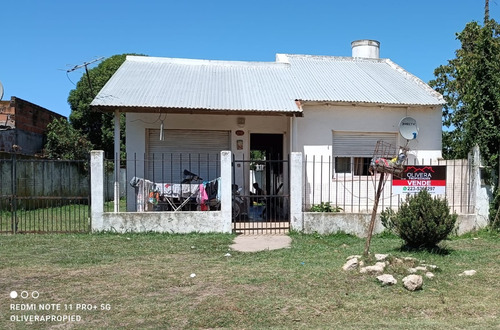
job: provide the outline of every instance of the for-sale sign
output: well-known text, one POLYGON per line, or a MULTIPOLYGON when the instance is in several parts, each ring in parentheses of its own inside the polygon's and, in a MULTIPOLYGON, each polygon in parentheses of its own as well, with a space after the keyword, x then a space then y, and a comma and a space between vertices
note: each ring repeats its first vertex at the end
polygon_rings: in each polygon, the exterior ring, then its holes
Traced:
POLYGON ((425 188, 430 194, 445 194, 446 184, 446 166, 405 166, 403 173, 401 178, 393 178, 393 194, 413 193, 417 193, 425 188))

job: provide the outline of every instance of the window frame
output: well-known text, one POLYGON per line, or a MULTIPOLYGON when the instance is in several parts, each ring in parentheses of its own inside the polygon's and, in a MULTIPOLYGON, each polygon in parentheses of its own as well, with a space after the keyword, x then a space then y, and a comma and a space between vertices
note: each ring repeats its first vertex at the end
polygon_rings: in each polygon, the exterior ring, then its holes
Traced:
POLYGON ((332 130, 332 159, 333 157, 332 167, 333 179, 340 177, 344 178, 347 177, 365 178, 371 176, 368 170, 375 148, 376 141, 381 140, 398 146, 399 141, 397 132, 374 132, 346 131, 332 130), (344 162, 349 158, 349 170, 344 171, 346 163, 343 163, 341 171, 337 171, 339 158, 344 162), (361 146, 358 151, 355 150, 356 144, 365 142, 370 141, 369 148, 365 145, 361 146), (337 153, 336 146, 340 146, 341 152, 337 153), (372 148, 371 144, 372 142, 375 142, 372 148), (368 156, 369 150, 372 150, 369 155, 368 156))

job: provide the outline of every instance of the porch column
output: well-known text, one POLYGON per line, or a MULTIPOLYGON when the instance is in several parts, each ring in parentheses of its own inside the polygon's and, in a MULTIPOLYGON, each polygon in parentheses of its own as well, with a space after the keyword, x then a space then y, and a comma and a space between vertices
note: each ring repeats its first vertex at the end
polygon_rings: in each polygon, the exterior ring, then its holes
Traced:
POLYGON ((302 209, 303 195, 303 169, 302 152, 292 152, 290 158, 290 225, 291 229, 299 231, 303 231, 303 214, 302 209))
POLYGON ((227 233, 231 233, 232 217, 232 163, 231 165, 232 159, 232 155, 231 151, 221 151, 221 187, 219 187, 221 194, 221 210, 222 232, 227 233))
POLYGON ((99 231, 103 231, 103 222, 104 200, 104 151, 98 150, 99 151, 91 151, 91 162, 90 166, 91 174, 91 181, 90 185, 91 193, 91 228, 92 232, 99 231))
POLYGON ((298 150, 298 130, 297 125, 298 125, 296 116, 294 115, 292 116, 290 120, 290 152, 297 152, 298 150))
POLYGON ((115 110, 114 117, 114 165, 114 212, 119 212, 120 194, 119 180, 120 176, 120 115, 118 110, 115 110))

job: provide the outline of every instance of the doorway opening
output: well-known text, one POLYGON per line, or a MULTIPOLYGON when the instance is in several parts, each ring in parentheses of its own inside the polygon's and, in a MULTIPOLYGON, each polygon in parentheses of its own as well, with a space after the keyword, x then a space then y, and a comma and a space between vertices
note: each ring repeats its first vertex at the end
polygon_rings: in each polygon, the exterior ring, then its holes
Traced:
POLYGON ((288 215, 289 202, 288 181, 288 160, 284 158, 283 151, 283 134, 270 134, 252 133, 250 136, 250 160, 240 162, 246 162, 246 166, 236 164, 235 168, 246 169, 245 179, 248 189, 248 195, 238 196, 246 202, 244 207, 245 211, 242 217, 237 217, 234 222, 234 228, 236 232, 255 234, 262 233, 280 233, 287 232, 290 226, 288 215))

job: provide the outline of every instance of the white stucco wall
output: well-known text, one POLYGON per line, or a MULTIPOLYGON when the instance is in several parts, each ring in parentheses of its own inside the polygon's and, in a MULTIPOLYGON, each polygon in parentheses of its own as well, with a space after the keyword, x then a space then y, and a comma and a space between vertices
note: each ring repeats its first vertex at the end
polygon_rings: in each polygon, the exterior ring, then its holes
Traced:
MULTIPOLYGON (((289 127, 289 117, 281 116, 221 115, 175 114, 167 114, 164 122, 166 129, 208 130, 227 130, 231 131, 231 151, 237 155, 245 153, 249 154, 249 139, 251 133, 270 133, 274 134, 285 133, 284 147, 286 148, 285 152, 288 152, 288 142, 287 134, 289 127), (238 127, 236 119, 240 117, 246 118, 244 127, 238 127), (236 140, 243 140, 244 144, 244 150, 237 150, 236 145, 236 140), (236 136, 235 131, 242 130, 245 134, 242 136, 236 136)), ((145 130, 148 128, 159 129, 160 125, 158 118, 159 114, 126 113, 127 154, 136 152, 143 153, 147 151, 145 130)), ((163 113, 161 119, 165 118, 163 113)))
MULTIPOLYGON (((240 155, 245 154, 247 159, 249 154, 249 141, 251 133, 261 133, 280 134, 284 133, 284 143, 285 153, 288 153, 288 142, 287 134, 289 126, 289 121, 287 117, 281 116, 252 116, 244 115, 240 116, 232 115, 194 115, 168 114, 164 121, 165 129, 207 130, 226 130, 231 131, 231 151, 236 155, 240 155), (244 127, 238 127, 236 119, 240 117, 246 118, 244 127), (236 140, 243 140, 243 150, 237 150, 236 145, 236 140), (244 135, 238 136, 234 133, 239 130, 243 131, 244 135)), ((146 137, 146 129, 150 128, 155 129, 159 129, 160 121, 157 121, 159 114, 149 114, 127 113, 126 118, 127 154, 131 155, 135 152, 139 153, 143 153, 147 152, 146 137)), ((163 113, 162 118, 166 117, 163 113)))
MULTIPOLYGON (((390 132, 399 133, 399 121, 406 116, 413 117, 417 121, 419 128, 419 134, 416 140, 410 142, 409 147, 411 151, 408 158, 413 164, 413 158, 418 159, 417 164, 422 159, 432 159, 436 160, 441 157, 441 149, 442 141, 441 107, 389 107, 353 105, 307 105, 303 105, 304 116, 297 119, 297 136, 298 146, 297 151, 302 151, 305 155, 332 156, 332 131, 373 132, 390 132)), ((400 145, 405 145, 406 141, 398 135, 400 145)))
MULTIPOLYGON (((437 159, 441 157, 441 107, 390 107, 351 105, 307 105, 303 106, 304 116, 296 118, 296 136, 297 148, 293 151, 299 151, 308 154, 325 155, 332 156, 332 130, 347 131, 376 132, 398 132, 398 124, 403 117, 410 116, 416 119, 419 126, 419 134, 416 140, 410 142, 411 154, 419 160, 424 159, 437 159)), ((164 122, 166 128, 204 130, 231 130, 231 150, 236 156, 244 154, 248 157, 249 149, 249 138, 251 133, 284 133, 284 154, 289 153, 289 132, 292 126, 289 117, 281 116, 235 115, 198 115, 168 114, 164 122), (237 117, 245 117, 245 127, 237 127, 237 117), (236 150, 236 143, 239 139, 243 140, 244 146, 243 150, 236 150), (241 130, 245 133, 242 137, 234 135, 237 130, 241 130)), ((146 128, 158 129, 160 125, 158 118, 159 114, 127 113, 126 118, 127 152, 130 156, 135 152, 141 154, 147 153, 146 138, 146 128)), ((407 142, 399 136, 399 144, 403 145, 407 142)))
MULTIPOLYGON (((400 120, 404 117, 410 116, 416 119, 419 126, 419 134, 416 140, 409 142, 410 152, 408 156, 408 162, 412 164, 420 164, 434 162, 441 157, 441 107, 388 107, 357 105, 337 105, 307 104, 303 106, 304 116, 293 120, 285 116, 244 115, 170 114, 163 114, 165 129, 210 130, 230 130, 231 143, 231 150, 237 159, 249 159, 250 133, 264 133, 283 134, 284 138, 283 142, 285 155, 291 151, 291 134, 295 144, 292 150, 304 153, 304 158, 314 155, 317 157, 324 156, 326 161, 332 154, 332 131, 371 132, 389 132, 398 133, 400 120), (244 127, 239 127, 236 120, 241 117, 245 118, 244 127), (236 140, 243 140, 243 150, 237 150, 236 140), (237 136, 235 131, 244 131, 243 135, 237 136)), ((127 139, 127 158, 132 160, 135 154, 138 159, 143 159, 144 155, 148 150, 146 132, 148 128, 156 129, 160 128, 159 113, 127 113, 126 117, 127 139)), ((144 177, 143 161, 136 162, 135 174, 129 173, 128 182, 133 175, 144 177)), ((235 183, 241 186, 249 186, 249 178, 246 173, 245 177, 238 175, 235 183)), ((128 205, 133 205, 134 193, 132 188, 128 187, 128 205)), ((406 141, 397 134, 400 145, 405 145, 406 141)), ((326 164, 324 174, 332 168, 326 164)), ((245 170, 241 173, 250 172, 245 170)))
MULTIPOLYGON (((368 236, 369 226, 371 214, 361 213, 331 213, 309 212, 303 212, 303 224, 302 231, 307 234, 317 233, 324 235, 335 234, 340 232, 353 235, 364 238, 368 236)), ((487 224, 482 223, 479 215, 473 214, 462 214, 458 216, 453 234, 459 235, 486 227, 487 224)), ((373 234, 377 234, 383 232, 384 228, 380 220, 380 214, 377 214, 373 234)), ((291 222, 291 228, 296 229, 291 222)))

